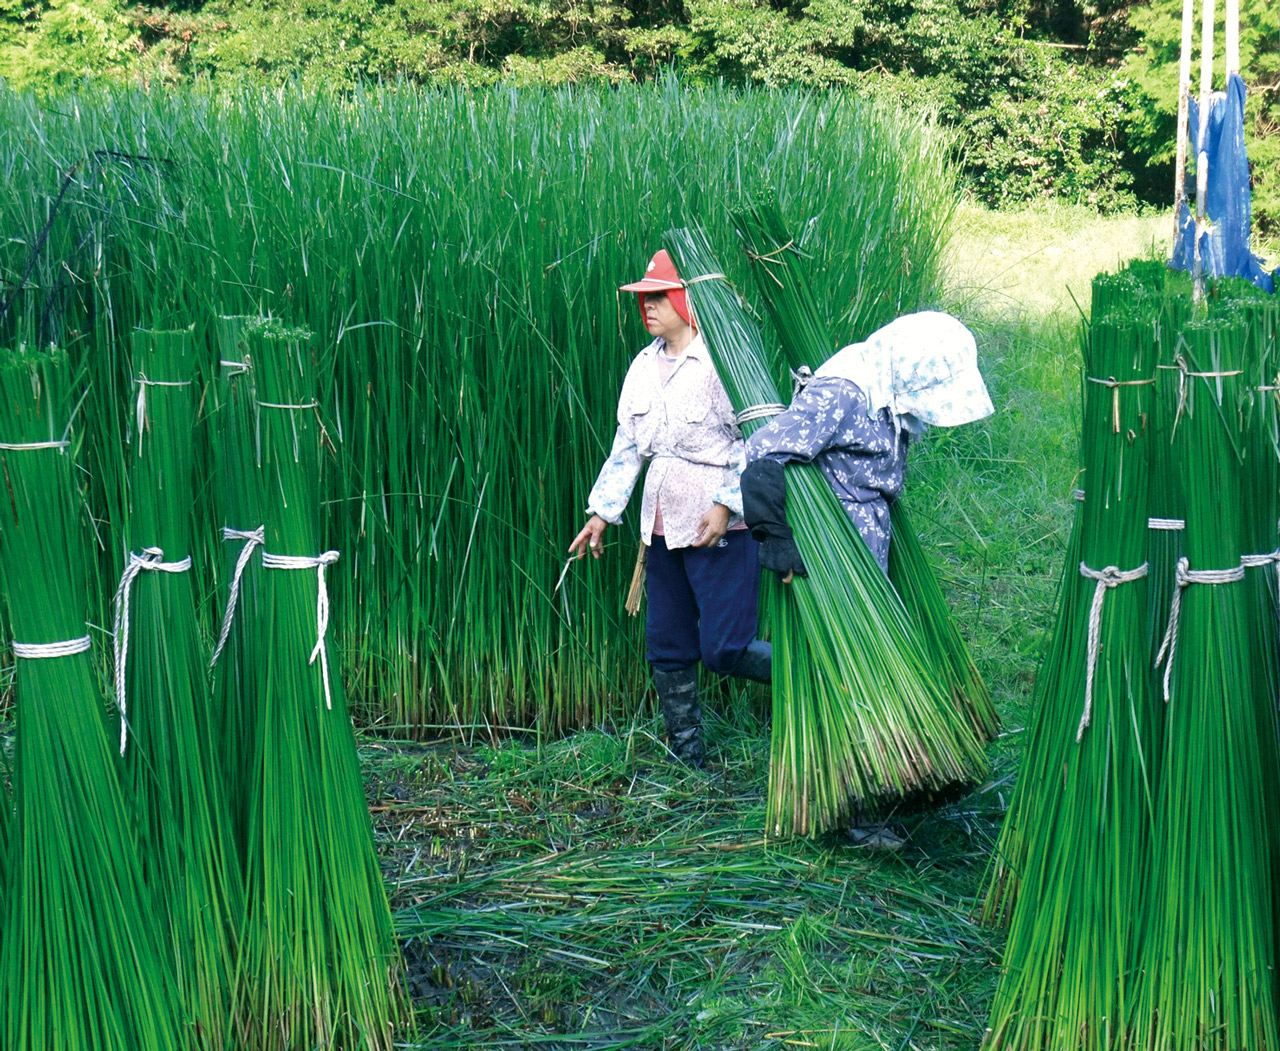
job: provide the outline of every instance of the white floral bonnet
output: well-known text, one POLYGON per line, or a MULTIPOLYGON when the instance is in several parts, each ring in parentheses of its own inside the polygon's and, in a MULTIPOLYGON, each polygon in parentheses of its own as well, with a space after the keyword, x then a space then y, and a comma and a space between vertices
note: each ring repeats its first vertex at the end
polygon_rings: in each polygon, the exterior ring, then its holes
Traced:
POLYGON ((911 417, 927 425, 950 427, 986 418, 995 411, 978 367, 976 342, 971 332, 957 319, 943 312, 928 311, 905 315, 872 333, 865 341, 842 348, 815 371, 815 377, 839 377, 855 383, 868 397, 868 415, 874 416, 887 406, 897 417, 911 417))

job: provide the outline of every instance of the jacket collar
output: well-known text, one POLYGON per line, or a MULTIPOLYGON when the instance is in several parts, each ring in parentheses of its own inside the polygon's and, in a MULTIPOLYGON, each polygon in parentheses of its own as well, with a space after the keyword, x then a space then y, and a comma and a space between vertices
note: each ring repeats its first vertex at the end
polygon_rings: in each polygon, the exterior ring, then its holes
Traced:
MULTIPOLYGON (((706 345, 700 333, 695 335, 681 357, 689 357, 699 360, 705 360, 708 353, 706 345)), ((666 349, 666 341, 661 338, 656 338, 646 347, 644 352, 652 359, 656 360, 658 353, 666 349)))

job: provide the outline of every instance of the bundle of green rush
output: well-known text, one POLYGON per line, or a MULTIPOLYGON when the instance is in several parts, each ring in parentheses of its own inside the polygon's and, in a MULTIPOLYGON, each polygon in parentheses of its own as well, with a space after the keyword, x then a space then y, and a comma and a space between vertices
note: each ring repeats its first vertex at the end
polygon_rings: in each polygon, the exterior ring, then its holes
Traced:
POLYGON ((17 812, 0 963, 0 1042, 7 1051, 97 1051, 190 1046, 166 940, 143 880, 143 867, 113 753, 85 620, 86 592, 82 504, 75 489, 68 432, 71 409, 66 356, 60 352, 0 351, 0 471, 6 483, 0 496, 0 550, 16 654, 17 744, 14 775, 17 812))
MULTIPOLYGON (((1061 742, 1056 746, 1049 740, 1061 727, 1042 715, 1033 721, 1023 755, 1022 768, 997 840, 982 909, 984 923, 1006 923, 1016 901, 1019 877, 1026 865, 1028 844, 1038 835, 1039 826, 1033 812, 1042 786, 1059 767, 1061 742)), ((1091 608, 1096 587, 1078 573, 1088 493, 1082 488, 1076 490, 1077 510, 1067 544, 1063 573, 1056 602, 1057 616, 1049 647, 1036 678, 1033 712, 1046 713, 1064 680, 1074 675, 1083 611, 1091 608)), ((1165 348, 1176 340, 1176 331, 1168 324, 1171 299, 1160 295, 1168 282, 1164 263, 1133 261, 1114 274, 1099 274, 1093 279, 1091 311, 1094 317, 1141 317, 1152 321, 1158 361, 1164 360, 1165 348)), ((1173 560, 1162 561, 1162 552, 1176 549, 1182 521, 1153 519, 1157 507, 1167 512, 1177 497, 1169 485, 1160 454, 1167 449, 1168 431, 1159 394, 1168 380, 1168 371, 1157 368, 1146 429, 1150 463, 1147 476, 1165 480, 1149 486, 1148 596, 1162 594, 1164 566, 1172 579, 1173 560)), ((1153 612, 1157 599, 1148 597, 1148 622, 1150 638, 1152 617, 1159 616, 1159 632, 1164 630, 1163 614, 1153 612)), ((1147 759, 1153 765, 1159 737, 1153 726, 1147 759)), ((1089 347, 1088 324, 1082 328, 1081 345, 1089 347)), ((1153 661, 1159 642, 1158 634, 1150 654, 1153 661)), ((1087 472, 1080 483, 1088 487, 1087 472)))
POLYGON ((192 378, 197 368, 190 330, 175 331, 135 330, 132 342, 136 410, 130 478, 129 558, 116 598, 115 689, 121 716, 120 746, 143 843, 147 880, 170 935, 174 964, 198 1046, 222 1049, 231 1033, 236 932, 242 920, 241 874, 230 831, 220 772, 214 760, 207 650, 197 620, 192 574, 192 507, 195 489, 193 427, 199 395, 192 378))
MULTIPOLYGON (((990 693, 977 670, 901 498, 890 504, 892 526, 888 574, 923 642, 940 682, 947 688, 957 709, 964 713, 975 733, 989 741, 999 733, 999 722, 990 693)), ((803 362, 822 363, 837 349, 807 276, 808 257, 788 234, 777 205, 770 199, 763 199, 753 206, 734 213, 734 223, 753 267, 759 293, 794 370, 803 362)))
POLYGON ((1150 887, 1145 917, 1143 981, 1132 1020, 1132 1045, 1157 1051, 1258 1050, 1277 1049, 1273 856, 1275 851, 1274 698, 1256 696, 1249 643, 1249 610, 1240 555, 1245 552, 1240 496, 1245 440, 1242 433, 1247 380, 1243 374, 1245 329, 1238 317, 1188 321, 1182 328, 1184 374, 1174 442, 1186 501, 1185 555, 1178 564, 1178 586, 1171 604, 1165 645, 1167 703, 1150 887))
POLYGON ((244 630, 243 623, 258 621, 262 571, 259 551, 264 539, 261 482, 256 460, 257 411, 254 396, 250 348, 253 330, 263 323, 259 318, 223 315, 214 320, 220 365, 218 379, 213 387, 210 419, 214 447, 216 486, 222 513, 223 563, 222 614, 213 653, 215 709, 219 712, 217 753, 222 767, 230 823, 240 859, 244 860, 251 817, 252 788, 258 744, 258 723, 246 672, 257 664, 254 632, 244 630))
MULTIPOLYGON (((1174 453, 1175 420, 1182 381, 1177 359, 1181 331, 1191 296, 1188 288, 1187 295, 1167 294, 1162 295, 1157 322, 1158 355, 1155 392, 1148 426, 1149 434, 1150 478, 1148 513, 1150 576, 1148 628, 1153 678, 1159 678, 1156 659, 1162 642, 1175 583, 1176 565, 1183 552, 1185 503, 1174 453)), ((1158 751, 1150 757, 1158 770, 1158 751)))
POLYGON ((351 722, 337 669, 329 654, 327 568, 338 561, 338 552, 323 549, 319 484, 321 435, 309 334, 262 325, 253 332, 253 380, 260 421, 260 449, 265 530, 261 600, 254 620, 238 614, 243 632, 261 634, 253 643, 254 665, 245 669, 259 721, 246 872, 247 920, 242 953, 265 1046, 291 1051, 319 1046, 388 1051, 395 1025, 408 1014, 399 983, 400 961, 373 840, 351 722))
MULTIPOLYGON (((795 493, 793 527, 810 576, 785 588, 767 580, 766 600, 774 633, 773 734, 767 825, 770 835, 801 835, 843 827, 853 815, 904 811, 966 790, 988 769, 980 742, 938 684, 919 637, 895 593, 817 466, 807 464, 788 467, 788 487, 795 493)), ((698 276, 722 273, 701 230, 677 229, 664 235, 664 245, 687 280, 690 303, 724 386, 738 412, 766 405, 783 410, 767 368, 760 333, 725 280, 698 280, 698 276)), ((747 434, 767 422, 761 417, 743 423, 747 434)))
MULTIPOLYGON (((1264 726, 1273 722, 1280 693, 1280 641, 1277 616, 1280 600, 1280 427, 1280 383, 1276 377, 1280 367, 1277 333, 1280 322, 1280 302, 1249 282, 1235 279, 1218 283, 1216 312, 1237 314, 1245 327, 1243 372, 1244 462, 1241 490, 1242 564, 1246 569, 1245 591, 1249 618, 1251 666, 1255 679, 1254 696, 1261 709, 1258 716, 1264 726)), ((1280 761, 1264 755, 1262 777, 1276 774, 1280 761)), ((1280 799, 1280 784, 1268 783, 1264 788, 1264 798, 1280 799)), ((1278 735, 1273 731, 1260 743, 1274 746, 1278 735)))
MULTIPOLYGON (((1007 922, 1017 899, 1020 877, 1024 869, 1029 838, 1036 833, 1036 825, 1027 817, 1039 797, 1033 786, 1044 784, 1055 754, 1045 738, 1053 738, 1058 729, 1045 718, 1034 718, 1024 750, 1020 773, 999 832, 991 860, 981 914, 982 922, 999 926, 1007 922)), ((1090 608, 1096 587, 1079 573, 1086 493, 1082 488, 1073 492, 1074 513, 1065 551, 1064 566, 1055 601, 1056 615, 1050 643, 1036 677, 1031 709, 1035 712, 1043 712, 1080 648, 1075 635, 1081 623, 1080 610, 1090 608)))
POLYGON ((1082 578, 1072 597, 1071 620, 1059 619, 1061 658, 1043 692, 1033 740, 1036 753, 1027 755, 1020 777, 1021 861, 1000 982, 994 997, 987 1049, 1100 1049, 1115 1047, 1133 999, 1132 972, 1139 932, 1137 920, 1146 889, 1152 793, 1148 761, 1153 707, 1146 626, 1148 459, 1144 421, 1150 414, 1156 355, 1153 318, 1140 314, 1094 320, 1086 340, 1083 451, 1085 498, 1081 505, 1080 562, 1065 570, 1082 578))

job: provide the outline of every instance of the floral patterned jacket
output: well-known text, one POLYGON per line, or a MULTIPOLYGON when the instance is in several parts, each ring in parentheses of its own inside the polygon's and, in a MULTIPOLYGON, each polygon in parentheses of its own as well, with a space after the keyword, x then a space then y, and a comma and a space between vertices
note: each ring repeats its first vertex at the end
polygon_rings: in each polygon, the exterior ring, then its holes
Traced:
POLYGON ((904 428, 896 428, 888 408, 873 416, 867 415, 867 399, 860 387, 844 378, 815 376, 796 397, 789 408, 751 436, 746 449, 747 462, 768 458, 785 464, 793 461, 817 463, 881 567, 887 572, 890 537, 890 503, 902 491, 909 433, 904 428))
POLYGON ((651 543, 655 520, 660 504, 666 545, 671 549, 692 546, 703 516, 718 502, 731 510, 730 528, 741 525, 740 475, 745 464, 743 440, 730 402, 701 337, 696 335, 664 382, 657 357, 666 346, 661 338, 646 346, 635 358, 625 378, 618 406, 618 426, 611 451, 590 493, 587 510, 616 525, 621 518, 644 464, 648 463, 641 508, 641 530, 644 543, 651 543))

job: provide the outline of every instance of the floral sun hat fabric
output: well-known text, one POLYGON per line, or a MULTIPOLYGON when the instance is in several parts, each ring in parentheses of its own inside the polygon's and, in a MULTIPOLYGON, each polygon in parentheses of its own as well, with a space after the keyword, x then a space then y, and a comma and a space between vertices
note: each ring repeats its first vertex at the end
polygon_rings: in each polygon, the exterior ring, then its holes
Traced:
POLYGON ((929 311, 905 315, 872 333, 864 342, 847 346, 828 359, 814 374, 847 379, 866 393, 868 415, 876 415, 886 406, 897 416, 911 416, 928 425, 951 427, 985 418, 995 412, 977 364, 977 350, 974 336, 959 320, 943 312, 929 311))

